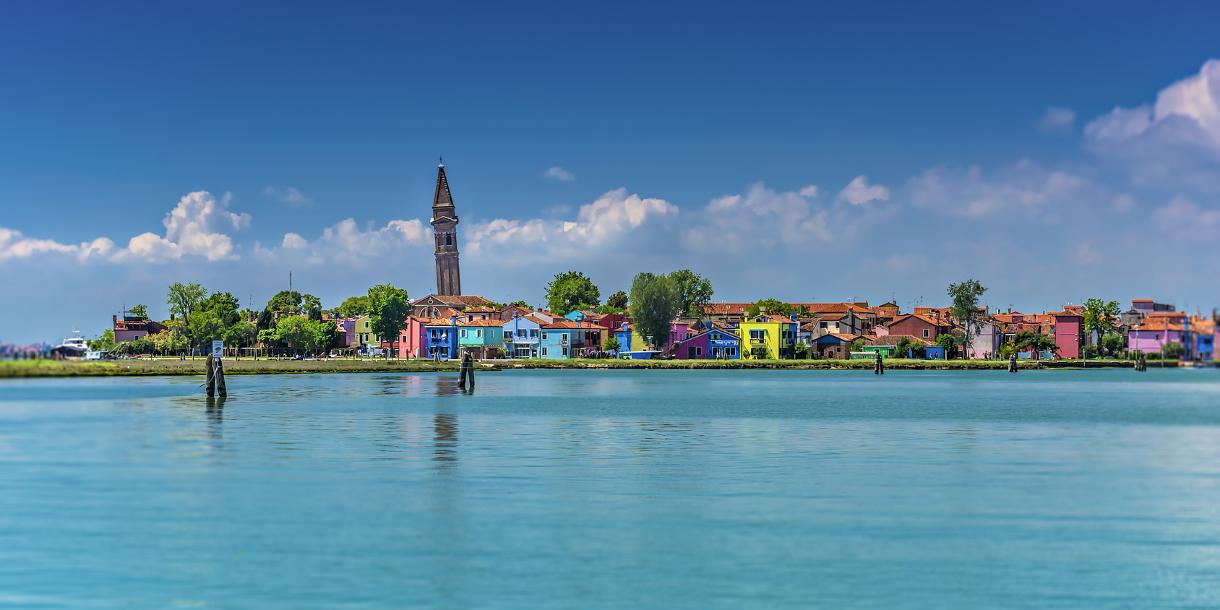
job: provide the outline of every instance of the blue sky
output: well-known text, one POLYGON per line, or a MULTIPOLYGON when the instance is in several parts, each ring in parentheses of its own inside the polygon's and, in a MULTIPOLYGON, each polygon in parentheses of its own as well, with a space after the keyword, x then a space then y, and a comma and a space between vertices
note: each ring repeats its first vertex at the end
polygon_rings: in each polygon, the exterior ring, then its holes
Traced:
POLYGON ((946 282, 977 276, 993 306, 1039 310, 1092 296, 1161 298, 1204 311, 1220 304, 1215 278, 1220 276, 1220 68, 1214 4, 1182 3, 1159 7, 1064 3, 872 3, 638 4, 370 3, 354 8, 327 3, 226 3, 111 6, 84 2, 40 2, 0 7, 0 283, 0 341, 55 340, 75 327, 95 334, 123 304, 146 303, 163 316, 165 285, 188 279, 262 303, 294 273, 297 285, 331 305, 380 281, 400 284, 417 297, 434 289, 426 223, 438 154, 445 157, 459 213, 465 291, 496 299, 540 301, 547 278, 566 269, 584 270, 608 293, 626 287, 634 272, 690 267, 711 277, 720 299, 883 300, 941 303, 946 282))

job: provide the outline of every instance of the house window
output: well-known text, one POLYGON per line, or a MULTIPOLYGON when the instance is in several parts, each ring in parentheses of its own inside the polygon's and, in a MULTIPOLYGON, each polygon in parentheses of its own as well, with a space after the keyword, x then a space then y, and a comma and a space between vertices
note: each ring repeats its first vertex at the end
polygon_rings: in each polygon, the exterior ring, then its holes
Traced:
POLYGON ((544 332, 543 332, 541 336, 541 339, 545 341, 546 340, 548 339, 548 333, 544 332))
POLYGON ((453 245, 452 238, 452 233, 445 233, 444 236, 444 245, 449 246, 453 245))
POLYGON ((761 341, 765 340, 766 330, 750 330, 750 339, 753 341, 761 341))
POLYGON ((561 355, 566 357, 567 355, 568 357, 568 348, 565 344, 562 348, 562 350, 561 355))
POLYGON ((532 337, 537 337, 539 332, 538 329, 530 329, 529 332, 529 336, 532 337))
POLYGON ((467 336, 467 331, 466 329, 462 329, 461 332, 461 336, 462 338, 466 338, 467 336))
POLYGON ((548 354, 548 348, 546 347, 542 347, 541 350, 541 355, 545 358, 548 354))
POLYGON ((930 336, 930 330, 926 328, 922 330, 922 334, 923 338, 929 338, 930 336))
POLYGON ((477 338, 481 338, 482 336, 482 329, 476 329, 476 336, 477 338))

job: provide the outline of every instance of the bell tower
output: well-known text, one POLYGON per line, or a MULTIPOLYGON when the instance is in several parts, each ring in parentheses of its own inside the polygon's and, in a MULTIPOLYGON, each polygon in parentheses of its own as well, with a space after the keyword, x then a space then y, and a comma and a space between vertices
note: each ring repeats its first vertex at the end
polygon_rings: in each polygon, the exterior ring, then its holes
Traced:
POLYGON ((442 161, 438 166, 438 174, 432 209, 431 224, 433 228, 435 241, 435 259, 437 286, 436 295, 461 295, 461 289, 457 232, 458 219, 445 172, 445 167, 442 161))

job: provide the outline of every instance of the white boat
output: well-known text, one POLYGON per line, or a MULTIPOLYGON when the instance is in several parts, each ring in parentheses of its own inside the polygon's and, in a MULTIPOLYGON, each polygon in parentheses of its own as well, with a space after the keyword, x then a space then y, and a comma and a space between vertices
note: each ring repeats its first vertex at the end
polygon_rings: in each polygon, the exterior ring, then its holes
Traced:
POLYGON ((74 335, 65 339, 57 346, 52 350, 67 356, 84 356, 89 350, 87 340, 81 336, 79 331, 74 331, 74 335))

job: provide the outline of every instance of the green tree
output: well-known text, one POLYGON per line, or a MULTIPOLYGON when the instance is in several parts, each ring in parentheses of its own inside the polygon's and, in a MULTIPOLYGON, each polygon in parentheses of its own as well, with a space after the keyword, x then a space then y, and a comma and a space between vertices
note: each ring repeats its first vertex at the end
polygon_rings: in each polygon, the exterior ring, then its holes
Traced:
POLYGON ((182 333, 167 329, 148 336, 157 353, 164 354, 180 353, 186 351, 189 347, 187 339, 182 333))
POLYGON ((1119 333, 1108 333, 1102 338, 1101 342, 1102 350, 1109 355, 1117 357, 1121 354, 1126 347, 1126 339, 1119 333))
POLYGON ((620 312, 624 311, 627 309, 629 301, 627 293, 621 290, 619 290, 610 295, 606 300, 605 305, 616 309, 620 312))
POLYGON ((936 339, 936 344, 945 350, 946 358, 950 359, 954 358, 957 353, 958 348, 964 345, 964 336, 947 333, 942 333, 936 339))
POLYGON ((115 339, 113 329, 104 329, 97 339, 90 340, 87 342, 89 349, 96 351, 109 351, 114 349, 115 345, 115 339))
POLYGON ((254 345, 257 336, 257 329, 253 323, 241 321, 227 327, 223 333, 223 339, 226 345, 234 348, 247 347, 254 345))
POLYGON ((320 321, 322 313, 322 305, 319 298, 311 294, 302 294, 302 306, 301 310, 303 315, 305 315, 312 320, 320 321))
POLYGON ((308 328, 309 334, 309 350, 316 352, 324 352, 330 348, 335 343, 338 333, 337 327, 335 323, 331 321, 311 320, 308 328))
POLYGON ((546 291, 548 309, 554 313, 563 316, 574 310, 592 309, 599 304, 600 296, 600 291, 585 274, 575 271, 568 271, 557 275, 548 285, 546 291))
POLYGON ((1180 359, 1185 352, 1184 347, 1180 342, 1166 342, 1161 349, 1161 357, 1165 359, 1180 359))
POLYGON ((209 346, 213 340, 222 340, 226 327, 223 320, 213 311, 199 309, 191 313, 187 321, 188 333, 192 346, 199 347, 209 346))
POLYGON ((969 279, 963 282, 949 285, 947 293, 952 299, 952 313, 957 322, 962 325, 964 338, 963 344, 966 348, 966 358, 970 357, 969 350, 974 333, 978 331, 980 327, 979 321, 981 316, 979 299, 987 290, 977 280, 969 279))
POLYGON ((654 348, 667 342, 672 321, 679 313, 681 305, 675 284, 669 277, 645 272, 636 275, 631 286, 628 313, 636 331, 647 337, 652 338, 654 348))
POLYGON ((753 317, 763 315, 774 315, 789 316, 793 311, 793 307, 789 304, 774 298, 768 298, 757 301, 747 309, 747 317, 753 317))
POLYGON ((149 319, 147 306, 143 304, 137 304, 129 308, 127 313, 136 318, 143 319, 149 319))
POLYGON ((403 289, 384 284, 371 287, 368 291, 370 324, 373 332, 383 340, 388 341, 392 351, 411 311, 410 303, 407 292, 403 289))
POLYGON ((344 300, 334 311, 336 316, 342 318, 355 318, 369 313, 369 300, 367 295, 351 296, 344 300))
POLYGON ((295 352, 310 349, 314 338, 311 321, 308 317, 301 315, 282 316, 277 323, 275 333, 278 340, 284 343, 295 352))
POLYGON ((239 303, 238 299, 228 292, 214 292, 198 303, 197 309, 201 311, 207 311, 216 315, 225 327, 237 324, 240 320, 239 303))
POLYGON ((174 283, 169 287, 167 301, 172 318, 186 320, 195 310, 207 294, 206 288, 197 283, 174 283))
POLYGON ((606 351, 611 351, 616 352, 620 349, 621 345, 616 337, 611 336, 607 338, 603 345, 603 349, 606 351))
POLYGON ((282 317, 284 316, 301 315, 302 311, 302 296, 300 292, 284 290, 276 293, 268 302, 265 309, 273 314, 277 314, 282 317))
POLYGON ((925 343, 915 337, 909 336, 902 336, 896 345, 896 352, 895 357, 900 358, 923 358, 925 350, 925 343))
POLYGON ((1057 345, 1053 339, 1037 331, 1031 330, 1021 330, 1013 337, 1013 345, 1020 350, 1028 350, 1032 352, 1034 360, 1039 358, 1039 352, 1050 350, 1053 354, 1057 349, 1057 345))
POLYGON ((681 314, 690 317, 697 317, 702 316, 704 306, 711 301, 713 294, 713 287, 708 279, 688 269, 682 269, 669 274, 669 278, 673 281, 679 296, 680 310, 681 314))
POLYGON ((1090 343, 1094 345, 1101 346, 1105 337, 1114 327, 1121 312, 1118 302, 1113 300, 1107 302, 1097 298, 1089 298, 1084 302, 1083 307, 1084 312, 1083 321, 1085 328, 1089 331, 1090 343), (1096 339, 1092 338, 1095 332, 1096 339))
POLYGON ((526 301, 522 300, 517 300, 509 303, 507 305, 519 307, 527 309, 532 309, 532 306, 527 303, 526 301))

